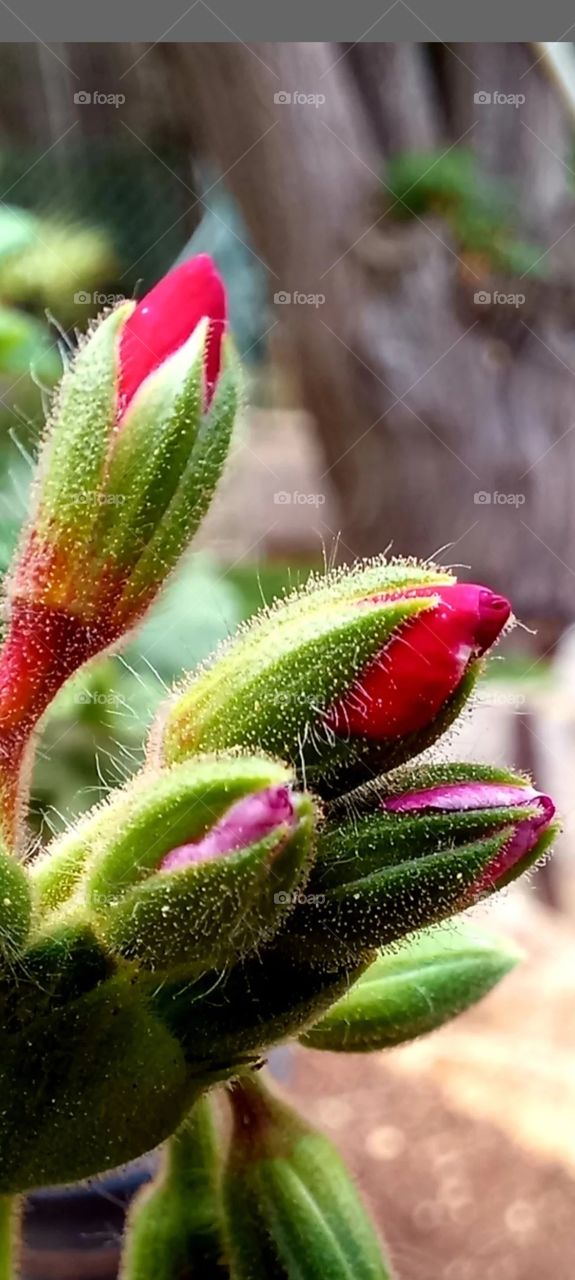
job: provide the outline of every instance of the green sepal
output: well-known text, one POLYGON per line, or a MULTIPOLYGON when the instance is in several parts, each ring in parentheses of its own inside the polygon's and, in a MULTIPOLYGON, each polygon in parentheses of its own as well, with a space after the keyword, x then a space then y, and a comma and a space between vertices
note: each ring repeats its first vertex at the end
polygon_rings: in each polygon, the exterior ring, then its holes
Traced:
MULTIPOLYGON (((124 787, 116 789, 108 800, 100 803, 83 816, 67 831, 57 836, 39 855, 31 864, 29 872, 33 896, 35 918, 39 921, 44 921, 47 914, 64 906, 74 895, 90 858, 95 851, 106 847, 106 841, 116 835, 130 819, 134 803, 134 788, 140 785, 137 781, 132 781, 124 787)), ((149 789, 149 774, 145 781, 149 789)))
POLYGON ((185 842, 201 838, 233 803, 246 794, 274 784, 291 781, 291 774, 282 766, 262 757, 229 757, 195 759, 161 772, 147 768, 80 820, 72 831, 56 838, 32 866, 31 877, 37 918, 73 902, 86 900, 95 908, 114 903, 125 891, 147 878, 171 849, 185 842))
POLYGON ((539 858, 557 833, 555 825, 543 834, 527 858, 522 858, 512 870, 491 886, 483 873, 512 836, 517 825, 538 814, 537 803, 464 810, 426 810, 397 813, 381 807, 385 798, 438 785, 469 781, 494 782, 527 787, 527 780, 519 775, 481 765, 452 763, 404 769, 376 780, 329 806, 329 817, 318 833, 314 863, 306 891, 285 928, 290 936, 304 939, 315 959, 335 960, 341 947, 340 960, 350 946, 353 954, 360 954, 366 949, 386 946, 405 935, 449 917, 522 872, 539 858))
POLYGON ((5 995, 2 1019, 5 1030, 12 1033, 34 1019, 49 1013, 91 991, 113 973, 115 966, 112 958, 102 945, 89 924, 79 914, 77 917, 53 922, 49 931, 33 937, 19 958, 12 972, 13 982, 5 995))
POLYGON ((128 1214, 119 1280, 176 1280, 180 1277, 196 1275, 204 1280, 225 1280, 229 1273, 222 1256, 220 1186, 221 1175, 218 1142, 211 1100, 206 1096, 198 1101, 175 1134, 163 1146, 159 1171, 151 1183, 137 1195, 128 1214))
POLYGON ((374 798, 382 792, 373 788, 374 803, 371 808, 363 807, 358 799, 345 810, 331 811, 331 817, 319 831, 313 871, 308 888, 310 893, 319 894, 367 879, 375 873, 415 861, 436 853, 449 856, 460 848, 505 831, 537 812, 537 806, 520 805, 462 810, 428 810, 399 813, 383 810, 374 798))
POLYGON ((231 806, 243 797, 275 784, 290 783, 293 775, 285 767, 264 757, 244 757, 238 755, 192 759, 158 772, 150 769, 142 772, 110 801, 106 821, 101 827, 86 866, 81 889, 87 901, 95 910, 114 904, 129 889, 141 884, 152 873, 171 850, 183 844, 198 840, 205 835, 231 806))
POLYGON ((387 946, 418 929, 422 929, 446 919, 469 906, 476 900, 484 871, 501 850, 514 831, 512 827, 506 827, 493 836, 446 851, 424 855, 354 878, 322 893, 307 893, 308 901, 299 905, 284 927, 292 939, 299 938, 317 964, 322 960, 328 965, 347 957, 359 957, 368 950, 387 946))
POLYGON ((235 1121, 227 1169, 224 1175, 224 1197, 227 1240, 233 1280, 315 1280, 389 1280, 390 1273, 382 1255, 380 1243, 341 1158, 329 1140, 311 1128, 294 1111, 249 1077, 244 1077, 230 1092, 235 1121))
POLYGON ((335 1052, 368 1052, 391 1048, 438 1028, 483 998, 518 962, 520 954, 507 943, 492 937, 461 929, 436 929, 416 936, 404 942, 395 950, 382 953, 339 1001, 319 1021, 300 1036, 301 1043, 307 1047, 335 1052))
POLYGON ((98 543, 103 561, 132 567, 161 520, 178 485, 196 439, 203 406, 203 375, 207 326, 206 321, 197 326, 191 338, 178 353, 147 378, 132 400, 122 419, 121 428, 112 443, 107 470, 105 502, 101 510, 98 534, 98 543))
MULTIPOLYGON (((178 483, 162 511, 162 515, 150 537, 115 605, 115 612, 121 616, 163 582, 186 548, 208 509, 226 461, 241 394, 241 379, 239 362, 229 339, 224 338, 222 345, 222 363, 214 396, 209 409, 200 420, 178 483)), ((185 412, 185 393, 182 394, 181 413, 185 412)))
POLYGON ((32 912, 30 883, 26 870, 15 858, 0 847, 0 974, 3 970, 10 969, 18 955, 22 954, 29 932, 32 912))
POLYGON ((244 849, 179 870, 159 873, 124 894, 118 902, 98 912, 98 928, 111 952, 153 969, 168 969, 180 966, 205 969, 226 965, 259 946, 277 931, 292 905, 292 890, 306 878, 311 854, 311 839, 313 832, 313 805, 307 796, 296 796, 293 801, 298 825, 293 833, 284 825, 264 839, 244 849))
POLYGON ((77 538, 86 536, 93 528, 98 518, 105 462, 117 410, 117 380, 119 332, 136 304, 129 302, 121 305, 101 321, 78 350, 63 377, 48 428, 45 449, 40 461, 40 478, 38 492, 38 514, 34 526, 40 535, 54 524, 57 529, 73 529, 77 538))
POLYGON ((174 1034, 195 1070, 201 1072, 231 1063, 238 1065, 254 1062, 273 1045, 284 1042, 314 1023, 348 989, 350 981, 357 977, 373 958, 373 952, 352 964, 314 965, 300 939, 282 936, 273 940, 257 953, 232 966, 228 971, 212 970, 193 982, 185 975, 175 981, 158 984, 152 995, 152 1006, 161 1020, 174 1034))

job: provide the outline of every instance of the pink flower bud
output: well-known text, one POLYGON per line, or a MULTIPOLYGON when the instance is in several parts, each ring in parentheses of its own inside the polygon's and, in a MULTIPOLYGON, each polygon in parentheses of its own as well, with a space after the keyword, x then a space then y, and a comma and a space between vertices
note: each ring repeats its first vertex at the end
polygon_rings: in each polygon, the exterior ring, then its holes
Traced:
POLYGON ((141 300, 125 324, 120 341, 120 361, 118 395, 118 412, 120 420, 132 398, 148 375, 183 346, 204 317, 210 319, 210 330, 206 348, 205 378, 206 382, 206 405, 211 399, 220 368, 221 344, 226 318, 226 298, 223 284, 209 255, 202 254, 183 263, 168 274, 141 300))
POLYGON ((235 803, 201 840, 179 846, 171 851, 163 858, 160 870, 169 871, 178 870, 214 858, 246 848, 261 841, 284 825, 289 832, 296 826, 297 819, 290 787, 286 785, 275 785, 245 797, 235 803))
POLYGON ((508 808, 514 812, 509 821, 513 832, 501 850, 485 869, 475 889, 476 894, 496 887, 503 878, 532 852, 543 834, 549 829, 555 814, 555 806, 550 797, 537 791, 531 786, 484 780, 470 780, 454 783, 444 783, 417 791, 386 797, 381 803, 384 811, 420 817, 426 813, 457 813, 495 809, 500 811, 508 808), (525 808, 529 811, 525 819, 518 819, 516 810, 525 808))
POLYGON ((363 607, 404 598, 439 596, 439 604, 407 620, 377 658, 372 661, 348 691, 329 709, 325 723, 338 733, 363 736, 378 741, 405 736, 420 730, 434 720, 441 708, 458 687, 470 663, 483 655, 499 636, 510 616, 511 606, 506 599, 481 586, 457 583, 419 587, 407 592, 373 597, 359 602, 363 607))

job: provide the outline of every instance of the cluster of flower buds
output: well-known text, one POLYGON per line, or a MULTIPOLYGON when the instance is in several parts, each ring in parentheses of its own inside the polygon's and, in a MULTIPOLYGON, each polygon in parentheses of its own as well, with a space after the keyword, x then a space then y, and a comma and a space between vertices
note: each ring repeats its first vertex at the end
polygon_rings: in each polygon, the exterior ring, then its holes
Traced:
POLYGON ((19 765, 35 725, 64 681, 84 662, 117 641, 144 614, 187 545, 208 506, 226 458, 238 397, 238 366, 225 331, 226 301, 222 283, 209 258, 197 257, 175 269, 138 303, 121 303, 96 326, 70 362, 55 400, 38 468, 33 511, 9 582, 10 625, 0 657, 0 814, 6 838, 12 843, 18 805, 19 765))
MULTIPOLYGON (((510 603, 481 585, 459 583, 451 573, 415 562, 378 560, 318 579, 251 622, 168 700, 151 733, 147 761, 141 773, 53 843, 35 862, 22 863, 0 848, 0 1026, 5 1034, 0 1086, 6 1104, 0 1123, 0 1195, 99 1173, 170 1139, 163 1179, 153 1190, 146 1213, 136 1213, 124 1280, 143 1280, 198 1270, 198 1248, 212 1248, 211 1227, 184 1211, 198 1141, 209 1164, 210 1139, 196 1105, 210 1087, 233 1081, 234 1137, 224 1183, 226 1256, 234 1279, 317 1274, 386 1280, 377 1243, 330 1147, 253 1082, 254 1069, 271 1046, 293 1036, 316 1048, 363 1051, 391 1046, 439 1025, 487 992, 515 960, 499 942, 424 932, 505 885, 544 855, 556 830, 553 803, 520 775, 473 764, 409 765, 446 730, 469 698, 485 657, 510 621, 510 603), (171 1231, 147 1229, 165 1217, 171 1231)), ((155 597, 206 508, 222 468, 237 401, 238 374, 226 340, 223 287, 209 260, 199 258, 179 268, 137 305, 123 304, 104 319, 80 348, 63 380, 41 459, 34 513, 11 577, 8 635, 0 657, 0 819, 13 852, 22 760, 34 726, 56 692, 77 667, 126 634, 155 597)))
MULTIPOLYGON (((326 816, 298 786, 294 772, 262 755, 191 758, 156 772, 148 768, 78 826, 59 838, 28 869, 5 855, 0 865, 4 989, 11 1033, 0 1071, 5 1088, 16 1088, 31 1141, 23 1144, 21 1124, 2 1137, 2 1191, 79 1177, 127 1159, 163 1140, 178 1126, 193 1098, 210 1084, 253 1066, 271 1045, 308 1030, 311 1040, 337 1036, 338 1005, 351 980, 367 970, 368 988, 351 989, 364 1023, 366 989, 373 1006, 366 1044, 393 1042, 390 1019, 402 1039, 420 1030, 408 983, 394 1004, 386 1002, 385 987, 397 985, 397 972, 376 957, 380 947, 461 910, 514 876, 542 854, 553 834, 553 805, 520 778, 476 766, 431 767, 393 775, 387 785, 375 784, 353 796, 353 815, 338 815, 337 803, 326 816), (57 1039, 61 1049, 38 1090, 38 1069, 57 1039)), ((473 966, 459 946, 457 981, 434 1006, 440 1022, 486 991, 510 963, 505 953, 484 948, 473 966)), ((441 987, 436 964, 430 976, 441 987)))

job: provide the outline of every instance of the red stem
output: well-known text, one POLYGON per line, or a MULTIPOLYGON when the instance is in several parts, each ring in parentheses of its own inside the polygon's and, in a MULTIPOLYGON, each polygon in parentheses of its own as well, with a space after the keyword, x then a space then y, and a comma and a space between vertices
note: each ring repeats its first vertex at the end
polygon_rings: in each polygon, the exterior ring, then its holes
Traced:
POLYGON ((28 747, 36 725, 55 695, 70 676, 86 661, 108 645, 114 637, 107 634, 101 623, 87 624, 73 615, 42 605, 16 600, 13 605, 6 639, 0 655, 0 831, 9 848, 14 850, 18 843, 20 819, 26 801, 28 747))

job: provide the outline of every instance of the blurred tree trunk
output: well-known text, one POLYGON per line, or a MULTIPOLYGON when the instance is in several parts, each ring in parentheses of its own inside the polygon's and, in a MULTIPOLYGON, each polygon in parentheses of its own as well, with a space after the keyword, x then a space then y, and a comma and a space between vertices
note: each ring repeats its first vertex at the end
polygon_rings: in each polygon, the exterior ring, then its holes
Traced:
POLYGON ((303 402, 312 413, 341 506, 342 555, 372 554, 392 541, 394 551, 428 556, 453 543, 445 558, 472 565, 474 574, 511 593, 522 616, 562 623, 574 618, 575 510, 570 493, 575 465, 574 202, 570 187, 571 127, 559 96, 528 45, 457 45, 453 50, 427 45, 360 44, 350 49, 326 44, 216 45, 159 46, 152 56, 162 59, 193 128, 239 202, 255 249, 268 268, 270 293, 325 294, 323 305, 284 305, 274 310, 299 377, 303 402), (447 149, 460 142, 475 149, 487 172, 515 182, 522 231, 540 244, 551 270, 549 283, 494 281, 462 257, 445 221, 434 215, 397 222, 385 186, 385 159, 406 149, 447 149), (525 305, 482 308, 473 302, 476 290, 493 287, 525 293, 525 305), (481 90, 526 94, 522 107, 477 105, 473 94, 481 90), (274 101, 274 94, 324 94, 320 106, 274 101), (477 492, 491 495, 491 503, 475 501, 477 492), (506 504, 492 495, 520 495, 506 504))

